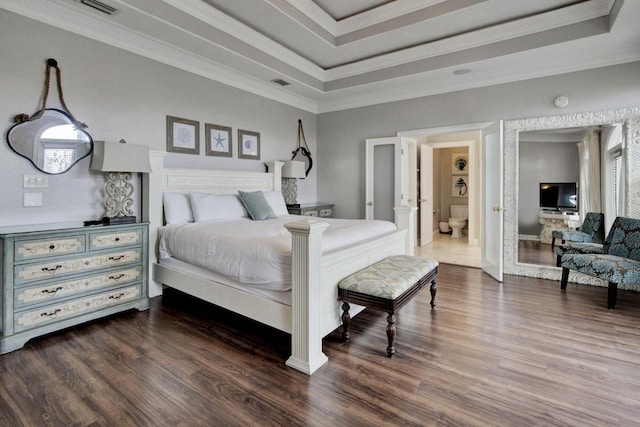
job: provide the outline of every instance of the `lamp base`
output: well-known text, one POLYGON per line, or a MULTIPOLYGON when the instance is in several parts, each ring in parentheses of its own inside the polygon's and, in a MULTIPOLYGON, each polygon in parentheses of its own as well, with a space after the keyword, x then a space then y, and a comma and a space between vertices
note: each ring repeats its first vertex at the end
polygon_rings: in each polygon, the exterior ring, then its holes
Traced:
POLYGON ((103 217, 102 221, 104 225, 114 225, 123 224, 136 223, 137 221, 137 217, 135 216, 122 216, 118 217, 103 217))

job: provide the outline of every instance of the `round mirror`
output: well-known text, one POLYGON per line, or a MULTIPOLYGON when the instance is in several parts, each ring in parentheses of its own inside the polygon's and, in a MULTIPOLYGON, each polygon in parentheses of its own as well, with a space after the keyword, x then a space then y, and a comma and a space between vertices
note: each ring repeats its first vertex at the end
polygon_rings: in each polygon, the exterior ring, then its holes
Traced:
POLYGON ((93 141, 90 135, 85 131, 66 113, 57 109, 45 109, 43 115, 38 119, 17 124, 10 128, 7 133, 7 141, 12 150, 18 154, 30 160, 36 168, 45 173, 52 174, 60 174, 69 170, 75 163, 91 154, 93 147, 93 141))

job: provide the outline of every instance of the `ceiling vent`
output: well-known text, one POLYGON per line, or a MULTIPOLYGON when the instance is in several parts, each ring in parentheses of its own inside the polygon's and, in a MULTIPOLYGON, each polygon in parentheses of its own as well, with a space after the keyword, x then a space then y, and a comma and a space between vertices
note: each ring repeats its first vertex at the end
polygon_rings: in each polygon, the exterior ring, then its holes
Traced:
POLYGON ((102 2, 98 0, 80 0, 80 3, 87 6, 106 14, 111 16, 116 14, 120 11, 114 7, 102 2))
POLYGON ((284 87, 290 85, 290 83, 282 79, 278 78, 278 79, 271 80, 272 82, 284 87))

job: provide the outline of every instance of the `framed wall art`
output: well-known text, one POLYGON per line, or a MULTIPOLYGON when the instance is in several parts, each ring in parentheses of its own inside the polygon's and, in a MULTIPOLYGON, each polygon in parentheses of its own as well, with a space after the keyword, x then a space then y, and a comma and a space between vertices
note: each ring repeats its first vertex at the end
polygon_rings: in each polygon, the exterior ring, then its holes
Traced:
POLYGON ((457 176, 452 176, 452 197, 468 197, 468 175, 459 175, 457 176))
POLYGON ((205 142, 206 146, 205 153, 209 156, 232 157, 232 128, 213 124, 205 123, 205 142))
POLYGON ((452 156, 452 174, 457 175, 464 174, 468 174, 468 163, 469 165, 468 155, 465 153, 453 153, 452 156))
POLYGON ((199 154, 200 150, 199 143, 199 122, 191 120, 170 116, 166 116, 167 151, 171 152, 193 154, 199 154))
POLYGON ((238 129, 238 158, 243 159, 247 159, 260 160, 260 134, 256 132, 245 130, 238 129))

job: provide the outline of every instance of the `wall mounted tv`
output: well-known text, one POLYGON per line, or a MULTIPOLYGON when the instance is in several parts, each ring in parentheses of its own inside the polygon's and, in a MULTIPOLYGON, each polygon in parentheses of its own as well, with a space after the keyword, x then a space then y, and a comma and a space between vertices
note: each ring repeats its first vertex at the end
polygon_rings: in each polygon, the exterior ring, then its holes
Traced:
POLYGON ((577 183, 573 182, 567 182, 563 183, 540 183, 540 208, 547 210, 566 211, 577 211, 578 207, 578 202, 577 183))

